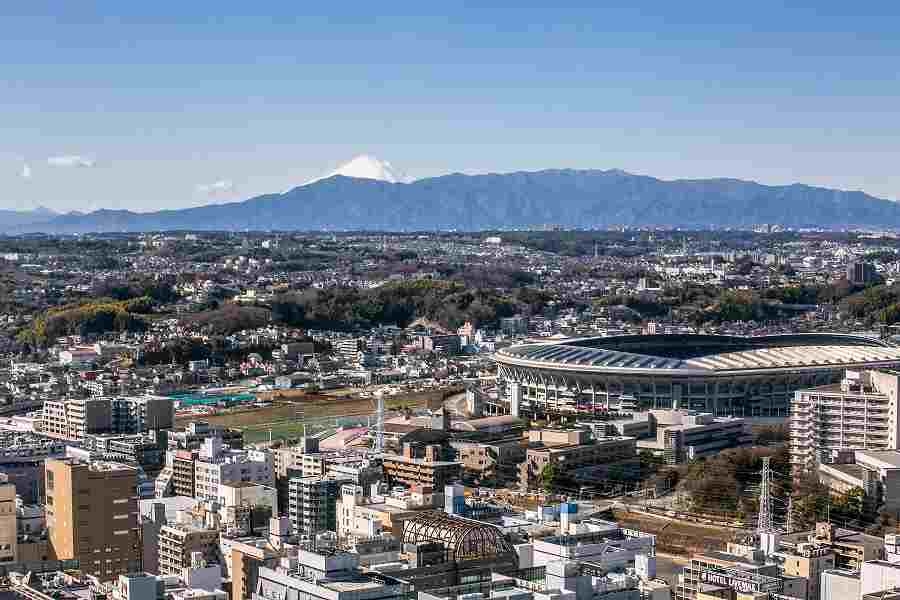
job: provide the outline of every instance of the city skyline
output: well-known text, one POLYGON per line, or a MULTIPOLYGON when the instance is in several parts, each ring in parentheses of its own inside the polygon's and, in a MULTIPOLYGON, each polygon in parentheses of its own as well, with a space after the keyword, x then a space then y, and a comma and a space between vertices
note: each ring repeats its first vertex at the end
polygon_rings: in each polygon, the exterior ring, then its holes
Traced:
POLYGON ((864 192, 895 200, 900 184, 891 164, 899 132, 892 100, 899 92, 893 66, 900 51, 890 27, 898 8, 886 5, 865 15, 834 5, 726 7, 702 3, 689 6, 596 7, 578 3, 556 7, 448 6, 441 15, 403 2, 375 9, 353 3, 318 14, 296 14, 296 7, 276 3, 268 16, 212 13, 228 9, 204 3, 134 8, 102 3, 87 7, 53 7, 45 13, 6 10, 0 47, 8 74, 0 149, 0 208, 27 209, 42 205, 60 211, 111 208, 144 211, 240 200, 293 187, 327 173, 358 154, 370 154, 386 160, 413 179, 445 174, 528 171, 550 168, 619 169, 666 179, 732 177, 776 185, 795 182, 864 192))

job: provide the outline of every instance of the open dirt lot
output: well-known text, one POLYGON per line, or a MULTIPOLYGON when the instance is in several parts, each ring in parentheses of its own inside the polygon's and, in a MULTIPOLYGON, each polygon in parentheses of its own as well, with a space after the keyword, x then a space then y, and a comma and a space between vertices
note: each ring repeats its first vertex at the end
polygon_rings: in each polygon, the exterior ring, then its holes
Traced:
POLYGON ((728 541, 734 541, 740 533, 732 529, 722 528, 692 523, 686 523, 649 515, 619 510, 614 510, 613 513, 616 521, 623 526, 640 530, 657 535, 657 548, 662 552, 674 555, 689 557, 694 553, 712 550, 725 550, 728 541))
MULTIPOLYGON (((272 406, 221 410, 212 414, 200 416, 187 415, 176 417, 176 427, 182 427, 191 421, 201 419, 215 425, 242 429, 245 433, 245 440, 250 442, 268 439, 270 428, 273 439, 296 437, 302 434, 303 423, 338 417, 364 417, 375 413, 375 399, 336 394, 307 393, 292 390, 285 392, 276 392, 258 395, 259 401, 273 401, 272 406)), ((439 408, 442 404, 443 398, 456 390, 448 389, 397 395, 385 397, 386 409, 409 408, 439 408)))

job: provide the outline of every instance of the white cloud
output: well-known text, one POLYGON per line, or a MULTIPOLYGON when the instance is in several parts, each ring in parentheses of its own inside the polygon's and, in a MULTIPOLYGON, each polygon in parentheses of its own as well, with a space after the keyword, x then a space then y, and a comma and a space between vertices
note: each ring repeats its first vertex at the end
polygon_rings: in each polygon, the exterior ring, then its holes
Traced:
POLYGON ((20 173, 22 178, 29 179, 32 177, 32 170, 29 164, 25 163, 23 165, 20 173))
POLYGON ((68 167, 87 168, 94 167, 96 163, 94 159, 89 158, 78 155, 63 155, 61 156, 55 156, 47 159, 47 164, 51 166, 60 167, 68 167))
POLYGON ((198 184, 196 187, 197 192, 210 195, 225 194, 233 191, 234 185, 232 181, 228 180, 221 180, 206 184, 198 184))

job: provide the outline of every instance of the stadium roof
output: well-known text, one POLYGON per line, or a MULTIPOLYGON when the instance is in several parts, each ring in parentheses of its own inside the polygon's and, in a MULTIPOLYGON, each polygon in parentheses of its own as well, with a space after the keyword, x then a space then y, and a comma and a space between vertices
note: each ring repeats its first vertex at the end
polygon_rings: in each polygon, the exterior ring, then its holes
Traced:
POLYGON ((900 363, 900 348, 879 340, 860 336, 836 334, 793 334, 742 338, 732 336, 680 335, 624 336, 617 337, 573 339, 560 343, 523 344, 502 350, 495 355, 498 362, 509 365, 586 372, 620 371, 649 373, 663 371, 710 373, 792 368, 885 366, 900 363))

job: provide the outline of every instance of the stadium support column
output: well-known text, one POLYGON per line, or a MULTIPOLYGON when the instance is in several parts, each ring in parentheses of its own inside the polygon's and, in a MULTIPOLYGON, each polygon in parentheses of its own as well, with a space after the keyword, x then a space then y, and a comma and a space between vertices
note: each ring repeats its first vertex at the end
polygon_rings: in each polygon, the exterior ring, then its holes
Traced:
POLYGON ((510 381, 508 385, 509 402, 510 410, 510 415, 516 417, 520 417, 521 389, 521 384, 516 381, 510 381))

